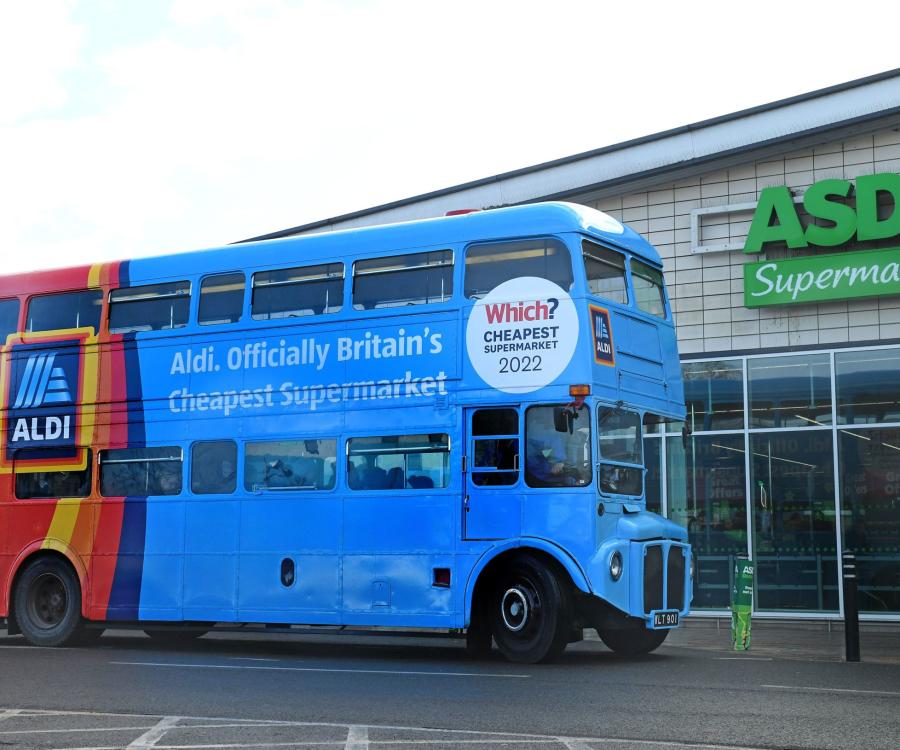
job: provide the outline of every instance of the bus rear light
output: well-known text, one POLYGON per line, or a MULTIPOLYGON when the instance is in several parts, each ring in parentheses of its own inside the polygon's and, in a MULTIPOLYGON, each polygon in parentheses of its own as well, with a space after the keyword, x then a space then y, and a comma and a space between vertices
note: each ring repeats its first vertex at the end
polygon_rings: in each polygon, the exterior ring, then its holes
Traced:
POLYGON ((461 215, 463 215, 471 213, 480 212, 482 209, 470 208, 465 209, 458 209, 446 211, 444 215, 446 217, 461 215))
POLYGON ((586 384, 575 384, 569 386, 569 395, 572 397, 585 397, 590 395, 591 391, 590 385, 586 384))

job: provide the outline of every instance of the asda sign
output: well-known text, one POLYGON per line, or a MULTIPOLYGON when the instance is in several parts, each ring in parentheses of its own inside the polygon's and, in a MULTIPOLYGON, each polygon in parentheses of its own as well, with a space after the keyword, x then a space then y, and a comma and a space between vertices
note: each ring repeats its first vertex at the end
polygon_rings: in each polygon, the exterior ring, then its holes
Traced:
MULTIPOLYGON (((836 248, 851 242, 881 241, 896 238, 900 246, 900 173, 882 173, 858 177, 855 185, 851 180, 829 179, 813 184, 804 194, 802 204, 805 211, 814 221, 804 228, 801 223, 794 198, 789 189, 783 186, 766 188, 761 193, 744 248, 747 253, 759 253, 770 243, 781 243, 792 249, 811 247, 836 248), (879 216, 879 204, 890 209, 879 216)), ((900 294, 900 247, 887 249, 823 254, 783 260, 772 260, 745 264, 745 305, 749 307, 827 301, 881 295, 900 294)))

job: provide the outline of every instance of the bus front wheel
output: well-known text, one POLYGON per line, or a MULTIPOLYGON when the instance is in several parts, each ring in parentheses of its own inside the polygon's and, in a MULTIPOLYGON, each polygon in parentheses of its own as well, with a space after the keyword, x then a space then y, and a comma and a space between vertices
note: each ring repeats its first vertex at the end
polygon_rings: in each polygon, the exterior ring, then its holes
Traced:
POLYGON ((636 628, 614 629, 598 629, 598 635, 607 646, 618 655, 627 656, 636 656, 650 653, 663 644, 670 630, 650 630, 642 626, 636 628))
POLYGON ((15 617, 20 631, 30 644, 50 647, 63 645, 75 639, 82 631, 80 583, 73 569, 59 558, 45 557, 31 562, 22 572, 17 582, 14 594, 15 617))
POLYGON ((554 572, 541 562, 529 555, 510 562, 497 576, 489 605, 491 632, 500 651, 510 661, 520 663, 535 663, 549 661, 559 656, 565 649, 569 639, 568 593, 554 572))

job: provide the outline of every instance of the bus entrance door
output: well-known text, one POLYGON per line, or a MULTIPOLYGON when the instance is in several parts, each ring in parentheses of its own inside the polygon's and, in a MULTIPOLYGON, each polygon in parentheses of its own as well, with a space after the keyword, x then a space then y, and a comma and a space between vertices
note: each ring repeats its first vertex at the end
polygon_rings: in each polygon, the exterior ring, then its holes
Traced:
POLYGON ((517 407, 466 409, 466 455, 463 509, 463 528, 464 540, 491 540, 519 536, 521 524, 521 482, 520 449, 522 444, 520 411, 517 407))

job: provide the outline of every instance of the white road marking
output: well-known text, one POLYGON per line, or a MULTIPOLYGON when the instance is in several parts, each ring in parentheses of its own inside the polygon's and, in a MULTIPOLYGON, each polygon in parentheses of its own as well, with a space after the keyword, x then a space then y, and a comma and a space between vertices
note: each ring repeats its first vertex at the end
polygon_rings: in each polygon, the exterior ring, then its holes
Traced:
POLYGON ((134 731, 146 730, 152 728, 145 725, 138 726, 106 727, 53 728, 51 729, 29 729, 7 730, 0 730, 0 736, 31 734, 55 734, 103 732, 134 731))
POLYGON ((369 743, 368 728, 364 726, 351 725, 348 729, 348 735, 344 746, 344 750, 369 750, 369 743))
POLYGON ((273 666, 231 665, 186 663, 111 661, 113 665, 150 667, 237 670, 279 671, 296 672, 368 674, 412 676, 453 677, 470 677, 520 679, 527 679, 531 675, 515 674, 505 674, 427 671, 355 669, 337 668, 273 666))
POLYGON ((562 744, 569 750, 594 750, 588 744, 580 740, 574 739, 566 739, 562 737, 556 738, 556 740, 562 744))
POLYGON ((8 709, 6 710, 0 710, 0 722, 10 718, 21 714, 21 710, 15 709, 8 709))
POLYGON ((161 740, 168 731, 176 726, 182 717, 172 716, 168 716, 162 718, 158 723, 128 745, 126 750, 143 750, 156 747, 157 743, 161 740))
POLYGON ((875 695, 889 697, 900 697, 900 692, 852 689, 832 688, 827 688, 803 686, 769 685, 765 684, 760 687, 771 689, 798 691, 825 692, 844 694, 875 695))

